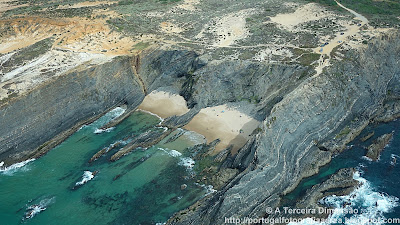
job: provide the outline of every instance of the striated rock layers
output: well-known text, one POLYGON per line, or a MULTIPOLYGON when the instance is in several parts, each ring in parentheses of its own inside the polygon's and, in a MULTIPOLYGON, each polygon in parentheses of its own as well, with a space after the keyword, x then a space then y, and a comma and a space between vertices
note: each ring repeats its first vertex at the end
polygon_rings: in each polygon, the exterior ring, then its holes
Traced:
MULTIPOLYGON (((333 152, 338 152, 344 149, 344 145, 356 137, 369 122, 391 109, 393 118, 396 114, 396 107, 391 107, 386 104, 394 104, 400 93, 399 85, 400 79, 400 40, 398 35, 391 35, 382 37, 369 43, 368 48, 357 51, 353 50, 341 52, 345 56, 340 60, 335 58, 330 66, 320 74, 307 78, 288 93, 280 96, 280 101, 274 103, 270 112, 264 112, 267 116, 262 125, 263 132, 259 133, 241 149, 232 163, 232 167, 239 168, 242 172, 238 175, 227 185, 211 197, 203 201, 187 211, 178 213, 169 220, 168 224, 223 224, 225 217, 246 217, 257 218, 263 215, 267 207, 277 207, 281 195, 292 191, 302 178, 315 174, 320 166, 329 162, 333 152)), ((262 79, 258 79, 257 84, 264 84, 262 79)), ((263 110, 267 110, 267 103, 263 110)), ((282 82, 283 88, 286 82, 282 82)))
MULTIPOLYGON (((280 196, 293 190, 302 178, 315 174, 319 167, 329 162, 332 154, 343 150, 346 143, 353 139, 372 121, 386 121, 398 117, 400 93, 400 36, 395 34, 372 40, 365 49, 357 50, 333 49, 329 66, 321 73, 315 74, 314 67, 291 63, 269 63, 246 60, 218 60, 208 61, 193 52, 184 50, 174 51, 159 50, 142 52, 139 56, 118 57, 100 65, 75 68, 49 80, 42 85, 12 99, 0 107, 0 160, 7 164, 39 155, 58 143, 85 122, 101 115, 111 108, 121 104, 128 105, 128 112, 136 108, 146 94, 160 87, 172 89, 184 96, 192 110, 186 115, 189 119, 202 108, 232 102, 249 101, 257 106, 250 109, 243 107, 238 109, 264 122, 235 157, 230 155, 224 163, 224 168, 237 169, 241 172, 219 191, 202 200, 185 212, 178 212, 168 223, 173 224, 222 224, 225 217, 239 217, 246 216, 256 218, 264 215, 265 207, 276 207, 280 201, 280 196)), ((175 126, 186 122, 186 116, 167 119, 165 123, 175 126)))
POLYGON ((0 119, 1 123, 0 136, 0 161, 4 161, 6 165, 33 157, 38 157, 59 143, 85 123, 99 117, 112 108, 124 104, 128 106, 128 112, 137 107, 142 101, 144 97, 157 83, 167 83, 171 80, 175 80, 178 74, 186 73, 194 64, 196 56, 193 52, 181 51, 154 51, 146 54, 143 59, 139 56, 125 57, 117 57, 108 62, 98 65, 87 65, 74 68, 43 83, 38 87, 19 95, 0 106, 0 119))

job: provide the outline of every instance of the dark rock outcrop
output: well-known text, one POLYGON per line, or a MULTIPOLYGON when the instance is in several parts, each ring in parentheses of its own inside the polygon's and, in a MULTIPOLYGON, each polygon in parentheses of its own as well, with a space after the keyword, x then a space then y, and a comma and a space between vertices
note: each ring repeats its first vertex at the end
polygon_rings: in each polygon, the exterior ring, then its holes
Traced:
POLYGON ((393 133, 388 133, 390 134, 385 134, 377 138, 372 144, 367 147, 366 157, 367 157, 375 161, 379 159, 380 154, 388 143, 389 143, 393 136, 393 133))
POLYGON ((371 138, 375 133, 374 134, 374 130, 373 132, 369 133, 361 138, 359 139, 363 142, 364 142, 371 138))
MULTIPOLYGON (((324 197, 333 195, 340 196, 348 195, 359 185, 358 181, 353 179, 353 174, 357 171, 353 168, 345 168, 340 170, 336 173, 332 175, 329 179, 320 184, 314 185, 311 189, 306 192, 305 196, 300 199, 296 204, 295 208, 301 208, 316 209, 317 212, 320 206, 317 202, 324 197)), ((322 217, 327 217, 327 214, 317 214, 322 217)), ((314 214, 309 216, 317 216, 314 214)), ((306 217, 308 215, 303 215, 306 217)))

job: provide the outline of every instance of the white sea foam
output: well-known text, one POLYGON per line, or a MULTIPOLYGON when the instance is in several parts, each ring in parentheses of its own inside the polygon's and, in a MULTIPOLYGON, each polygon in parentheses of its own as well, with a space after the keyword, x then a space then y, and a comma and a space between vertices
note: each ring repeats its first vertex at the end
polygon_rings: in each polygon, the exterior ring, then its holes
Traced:
POLYGON ((167 148, 164 148, 158 147, 158 150, 160 150, 168 154, 169 156, 174 157, 178 157, 182 156, 182 153, 178 152, 180 151, 175 150, 171 150, 167 148))
POLYGON ((111 121, 119 117, 123 114, 125 113, 126 109, 122 107, 117 107, 112 110, 108 112, 103 116, 94 122, 88 125, 85 125, 80 128, 81 129, 85 128, 85 127, 89 126, 93 129, 94 127, 94 133, 110 132, 111 131, 115 128, 112 127, 107 129, 99 129, 99 127, 101 127, 105 125, 111 121))
POLYGON ((77 131, 79 131, 87 127, 88 127, 88 125, 84 125, 80 127, 77 131))
POLYGON ((42 200, 38 203, 40 204, 36 204, 28 206, 25 214, 25 218, 23 219, 30 219, 32 218, 39 213, 47 209, 47 207, 51 204, 55 202, 55 197, 51 197, 53 198, 45 199, 42 200))
POLYGON ((0 168, 0 173, 4 174, 5 175, 11 175, 20 170, 25 171, 29 169, 23 166, 27 165, 30 162, 34 161, 36 159, 31 159, 11 165, 8 167, 4 167, 3 169, 4 162, 1 163, 0 168))
POLYGON ((206 138, 202 135, 193 131, 187 131, 183 133, 183 136, 191 142, 193 143, 193 145, 203 144, 207 142, 206 138))
POLYGON ((108 132, 106 133, 110 132, 115 129, 115 127, 111 127, 106 129, 101 129, 97 128, 94 132, 95 134, 99 134, 104 132, 108 132))
POLYGON ((178 164, 187 168, 188 169, 192 169, 194 167, 195 163, 195 162, 192 158, 186 157, 182 157, 179 163, 178 164))
POLYGON ((390 164, 393 166, 395 166, 398 158, 399 160, 400 158, 400 156, 399 156, 395 154, 391 154, 391 160, 390 164))
POLYGON ((148 111, 141 109, 137 109, 137 111, 139 111, 152 115, 157 117, 158 119, 159 117, 160 123, 158 124, 160 124, 165 120, 163 118, 156 114, 149 111, 148 111))
POLYGON ((123 114, 124 112, 125 114, 126 109, 121 107, 117 107, 115 108, 106 114, 109 118, 113 119, 117 118, 123 114))
POLYGON ((79 186, 84 184, 93 179, 94 177, 93 173, 90 171, 84 171, 84 174, 82 176, 82 180, 78 182, 76 182, 76 186, 79 186))
MULTIPOLYGON (((353 177, 355 180, 359 181, 361 185, 349 195, 345 196, 335 196, 335 195, 326 197, 320 200, 321 204, 338 209, 331 215, 329 217, 327 221, 338 221, 340 217, 348 225, 367 225, 372 224, 370 220, 374 220, 373 224, 382 224, 385 218, 383 214, 390 212, 394 208, 398 206, 399 199, 397 197, 374 191, 370 183, 366 179, 362 178, 360 172, 356 172, 353 177), (362 210, 359 210, 359 214, 354 214, 348 219, 344 220, 345 212, 350 210, 359 208, 360 206, 362 210)), ((296 225, 317 224, 324 225, 330 224, 329 222, 325 223, 319 223, 309 218, 307 218, 298 223, 289 223, 289 225, 296 225)))
POLYGON ((206 191, 205 196, 209 196, 207 195, 217 192, 212 185, 205 185, 204 184, 200 185, 200 186, 204 187, 206 191))
POLYGON ((364 156, 360 157, 364 160, 369 161, 374 161, 372 159, 366 156, 364 156))

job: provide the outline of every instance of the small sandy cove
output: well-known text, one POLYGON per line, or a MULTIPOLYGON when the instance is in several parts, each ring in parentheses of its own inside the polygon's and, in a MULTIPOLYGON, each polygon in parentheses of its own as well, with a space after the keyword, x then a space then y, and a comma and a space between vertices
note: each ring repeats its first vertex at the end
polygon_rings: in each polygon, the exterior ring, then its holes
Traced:
POLYGON ((218 138, 222 141, 216 146, 215 154, 226 148, 230 145, 233 145, 232 153, 236 154, 239 149, 246 143, 249 138, 251 133, 257 128, 260 122, 242 113, 235 108, 231 108, 226 105, 221 105, 213 107, 208 107, 201 110, 184 128, 188 130, 192 130, 205 136, 208 142, 212 141, 218 138))
POLYGON ((181 96, 176 94, 171 94, 167 92, 161 91, 153 91, 145 97, 145 98, 138 108, 139 109, 151 112, 163 118, 166 118, 175 115, 183 115, 190 110, 187 108, 185 99, 181 96))
MULTIPOLYGON (((216 154, 230 145, 233 145, 232 153, 234 154, 246 143, 250 136, 249 136, 258 126, 260 122, 242 113, 236 108, 228 107, 226 104, 213 107, 208 107, 203 109, 185 126, 182 128, 196 132, 205 136, 208 143, 218 138, 222 141, 216 146, 215 154, 216 154)), ((154 91, 147 95, 139 108, 158 115, 163 118, 175 115, 182 115, 190 110, 186 107, 186 102, 181 95, 172 94, 162 91, 154 91)))

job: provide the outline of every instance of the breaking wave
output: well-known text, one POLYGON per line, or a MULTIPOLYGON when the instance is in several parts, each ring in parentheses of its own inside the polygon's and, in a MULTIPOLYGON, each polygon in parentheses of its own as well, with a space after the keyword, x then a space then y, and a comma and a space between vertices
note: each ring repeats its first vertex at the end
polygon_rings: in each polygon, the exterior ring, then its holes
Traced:
POLYGON ((82 180, 75 183, 77 184, 74 185, 78 186, 82 185, 86 183, 94 178, 94 173, 90 171, 84 171, 83 175, 82 176, 82 180))
POLYGON ((36 159, 30 159, 25 161, 13 164, 8 167, 3 167, 4 163, 5 162, 1 162, 0 165, 0 173, 4 174, 5 175, 12 175, 16 172, 21 170, 24 171, 28 170, 28 168, 24 167, 26 165, 30 162, 34 161, 36 159))
POLYGON ((110 132, 115 129, 115 127, 111 127, 106 129, 97 128, 94 132, 96 134, 101 134, 99 133, 108 132, 106 133, 110 132))
POLYGON ((318 225, 316 224, 325 225, 332 224, 332 221, 343 221, 343 224, 352 225, 384 224, 385 218, 384 214, 391 212, 393 208, 397 207, 399 203, 399 199, 397 197, 388 195, 389 194, 374 191, 374 190, 369 181, 362 177, 359 171, 353 174, 353 179, 359 181, 361 185, 351 193, 345 196, 328 196, 320 200, 320 203, 329 207, 335 208, 334 213, 328 217, 327 222, 316 222, 309 218, 307 218, 297 223, 288 223, 291 225, 305 225, 309 224, 318 225), (344 214, 350 211, 357 209, 357 213, 351 214, 344 214))
POLYGON ((182 156, 182 153, 178 152, 180 151, 174 150, 170 150, 166 148, 165 149, 160 147, 158 147, 158 150, 160 150, 168 154, 169 156, 174 157, 178 157, 182 156))
POLYGON ((38 204, 34 204, 27 207, 24 217, 24 220, 33 218, 34 216, 47 209, 47 207, 51 204, 55 202, 55 197, 51 197, 53 198, 45 199, 41 200, 38 204))

